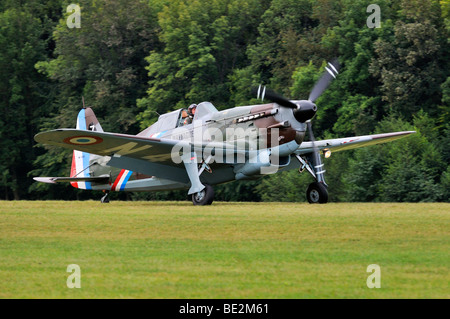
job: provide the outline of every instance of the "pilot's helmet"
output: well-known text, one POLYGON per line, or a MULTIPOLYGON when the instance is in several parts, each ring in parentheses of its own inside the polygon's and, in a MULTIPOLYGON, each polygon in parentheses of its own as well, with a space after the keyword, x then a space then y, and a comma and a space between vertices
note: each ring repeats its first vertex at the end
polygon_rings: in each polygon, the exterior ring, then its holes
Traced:
POLYGON ((195 113, 195 109, 196 111, 197 104, 191 104, 188 108, 188 110, 189 114, 194 115, 195 113))

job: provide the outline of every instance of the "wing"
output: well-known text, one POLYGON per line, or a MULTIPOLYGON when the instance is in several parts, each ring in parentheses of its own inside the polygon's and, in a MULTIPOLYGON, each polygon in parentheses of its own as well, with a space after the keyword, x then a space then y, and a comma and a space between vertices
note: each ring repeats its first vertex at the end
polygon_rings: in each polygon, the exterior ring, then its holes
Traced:
POLYGON ((40 143, 57 146, 65 148, 110 157, 106 165, 139 172, 145 174, 183 183, 188 183, 189 179, 184 165, 181 161, 176 161, 172 160, 172 152, 179 150, 185 147, 190 151, 192 145, 196 151, 201 151, 203 146, 201 145, 197 147, 186 141, 142 137, 131 135, 101 132, 71 129, 58 129, 56 130, 40 133, 35 136, 35 140, 40 143))
MULTIPOLYGON (((329 149, 333 152, 353 149, 378 144, 384 143, 396 140, 407 136, 411 134, 415 133, 415 131, 402 131, 404 132, 399 132, 379 134, 353 137, 333 139, 323 140, 315 142, 316 147, 320 150, 329 149)), ((300 146, 296 152, 297 155, 307 154, 313 152, 312 142, 303 142, 300 146)))
POLYGON ((35 140, 40 143, 47 144, 103 156, 110 156, 117 155, 169 165, 175 165, 171 158, 171 152, 174 146, 180 143, 184 145, 182 141, 168 140, 142 137, 131 135, 71 129, 59 129, 51 131, 40 133, 35 136, 35 140))

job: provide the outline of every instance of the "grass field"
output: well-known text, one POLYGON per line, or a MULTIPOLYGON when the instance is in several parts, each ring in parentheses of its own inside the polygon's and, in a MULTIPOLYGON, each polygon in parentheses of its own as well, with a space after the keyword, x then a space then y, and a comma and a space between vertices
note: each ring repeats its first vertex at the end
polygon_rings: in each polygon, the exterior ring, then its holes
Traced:
POLYGON ((96 202, 0 202, 0 298, 450 298, 450 204, 334 204, 320 205, 277 203, 215 203, 209 207, 193 207, 189 202, 114 202, 102 205, 96 202), (81 269, 81 289, 69 289, 66 285, 68 264, 78 264, 81 269), (369 264, 378 264, 381 268, 381 289, 369 289, 366 285, 369 264))

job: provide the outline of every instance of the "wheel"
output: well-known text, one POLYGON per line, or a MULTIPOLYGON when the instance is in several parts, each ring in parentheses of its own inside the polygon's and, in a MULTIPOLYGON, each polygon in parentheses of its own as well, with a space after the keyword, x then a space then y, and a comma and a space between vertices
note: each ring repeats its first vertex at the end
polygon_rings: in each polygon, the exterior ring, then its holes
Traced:
POLYGON ((205 184, 205 188, 201 191, 197 193, 192 194, 192 201, 194 205, 211 205, 213 201, 214 197, 214 190, 212 186, 205 184))
POLYGON ((320 204, 329 202, 328 201, 328 192, 326 186, 321 183, 317 182, 312 182, 309 186, 306 193, 308 202, 311 204, 320 203, 320 204))

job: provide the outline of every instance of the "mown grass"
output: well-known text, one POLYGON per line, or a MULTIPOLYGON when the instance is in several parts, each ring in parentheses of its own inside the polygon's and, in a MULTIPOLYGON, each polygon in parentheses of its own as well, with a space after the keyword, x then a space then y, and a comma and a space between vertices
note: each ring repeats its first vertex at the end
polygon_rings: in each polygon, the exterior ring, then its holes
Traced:
POLYGON ((0 298, 449 298, 450 204, 335 204, 319 205, 276 203, 215 203, 209 207, 193 207, 189 202, 115 202, 103 205, 97 202, 0 202, 0 298), (381 266, 381 289, 370 289, 366 286, 367 268, 371 263, 381 266), (70 274, 65 271, 69 264, 78 264, 81 268, 81 289, 68 289, 65 283, 70 274))

